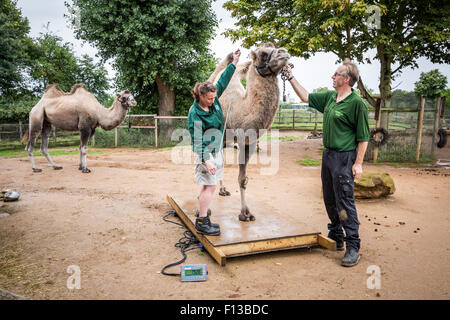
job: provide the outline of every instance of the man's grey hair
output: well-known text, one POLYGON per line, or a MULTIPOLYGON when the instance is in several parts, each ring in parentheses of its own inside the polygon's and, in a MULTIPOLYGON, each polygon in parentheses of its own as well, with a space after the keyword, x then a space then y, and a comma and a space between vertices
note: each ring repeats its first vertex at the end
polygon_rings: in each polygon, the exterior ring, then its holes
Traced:
POLYGON ((350 79, 349 82, 350 87, 354 87, 353 86, 359 79, 359 72, 357 67, 354 63, 353 64, 349 58, 346 58, 343 63, 343 65, 346 69, 346 74, 349 78, 350 79))

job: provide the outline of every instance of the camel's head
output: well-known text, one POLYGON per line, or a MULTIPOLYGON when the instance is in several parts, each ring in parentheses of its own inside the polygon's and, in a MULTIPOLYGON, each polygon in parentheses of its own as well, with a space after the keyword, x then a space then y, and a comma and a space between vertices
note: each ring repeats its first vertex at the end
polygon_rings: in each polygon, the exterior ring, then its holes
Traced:
POLYGON ((275 76, 279 74, 281 70, 288 62, 290 56, 286 49, 282 48, 277 48, 271 43, 265 43, 254 51, 251 51, 250 55, 254 65, 257 71, 262 77, 275 76))
POLYGON ((117 99, 125 109, 128 109, 137 105, 133 95, 132 95, 130 91, 126 90, 124 90, 117 94, 116 97, 117 99))

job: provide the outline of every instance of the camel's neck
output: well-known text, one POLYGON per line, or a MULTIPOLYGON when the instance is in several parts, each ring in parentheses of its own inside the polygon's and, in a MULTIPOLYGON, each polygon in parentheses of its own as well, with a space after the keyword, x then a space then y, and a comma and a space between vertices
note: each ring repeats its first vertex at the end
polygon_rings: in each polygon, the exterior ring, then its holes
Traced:
POLYGON ((251 66, 247 76, 246 99, 250 99, 251 102, 250 107, 252 108, 251 113, 253 114, 254 122, 252 125, 255 128, 266 129, 270 126, 277 111, 279 102, 279 91, 277 78, 272 76, 264 78, 257 74, 256 70, 251 66))
POLYGON ((120 102, 116 99, 113 104, 110 108, 102 108, 98 121, 103 130, 112 130, 118 126, 122 123, 126 116, 127 110, 122 106, 120 102))

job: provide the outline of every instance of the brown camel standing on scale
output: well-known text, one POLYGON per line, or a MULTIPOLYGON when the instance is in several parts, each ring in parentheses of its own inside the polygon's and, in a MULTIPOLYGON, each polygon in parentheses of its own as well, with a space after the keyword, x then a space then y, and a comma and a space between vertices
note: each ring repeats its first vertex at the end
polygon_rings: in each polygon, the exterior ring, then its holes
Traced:
POLYGON ((62 167, 55 164, 50 157, 48 151, 48 143, 52 125, 61 130, 74 131, 80 131, 80 161, 79 168, 84 173, 89 173, 86 159, 88 142, 90 137, 94 135, 96 127, 100 126, 105 130, 110 130, 115 128, 121 124, 125 118, 128 109, 137 105, 132 94, 127 90, 121 92, 117 94, 111 107, 109 108, 104 108, 91 93, 89 93, 84 84, 76 84, 72 88, 70 93, 65 93, 56 85, 51 85, 47 86, 41 99, 31 110, 29 116, 29 129, 22 140, 24 141, 28 138, 28 142, 25 150, 27 151, 30 159, 33 172, 41 172, 41 169, 36 168, 33 157, 34 144, 39 134, 42 136, 41 151, 55 170, 62 169, 62 167))
MULTIPOLYGON (((228 108, 230 108, 226 129, 234 129, 239 147, 239 173, 238 182, 240 187, 241 201, 241 212, 238 218, 242 221, 255 221, 255 216, 251 214, 245 199, 245 192, 248 179, 246 175, 247 165, 251 156, 255 151, 260 129, 268 129, 272 123, 279 105, 279 90, 277 76, 288 61, 290 56, 285 48, 276 48, 272 43, 266 43, 250 53, 251 61, 239 64, 231 80, 219 100, 223 108, 223 118, 225 123, 228 108), (246 89, 240 81, 246 77, 246 89), (246 135, 250 130, 256 134, 252 140, 252 135, 246 135)), ((217 68, 208 80, 216 82, 230 61, 230 55, 217 66, 217 68)))

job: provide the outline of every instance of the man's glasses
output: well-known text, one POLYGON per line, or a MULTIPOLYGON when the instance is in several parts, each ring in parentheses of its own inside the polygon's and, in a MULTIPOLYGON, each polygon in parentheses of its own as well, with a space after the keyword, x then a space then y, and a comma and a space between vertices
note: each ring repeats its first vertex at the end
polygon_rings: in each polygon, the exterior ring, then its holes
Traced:
POLYGON ((347 76, 347 74, 343 73, 337 73, 336 71, 333 75, 333 77, 342 76, 347 76))

